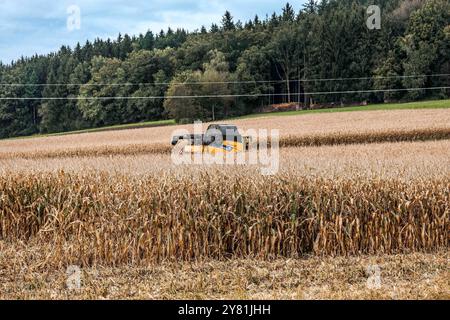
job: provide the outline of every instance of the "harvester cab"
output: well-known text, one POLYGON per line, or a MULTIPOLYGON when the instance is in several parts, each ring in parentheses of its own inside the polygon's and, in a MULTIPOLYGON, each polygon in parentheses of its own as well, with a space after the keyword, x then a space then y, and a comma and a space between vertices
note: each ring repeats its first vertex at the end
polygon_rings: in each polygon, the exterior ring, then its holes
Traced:
POLYGON ((210 124, 204 134, 192 134, 181 136, 176 136, 172 137, 172 145, 174 146, 180 143, 185 144, 182 151, 188 153, 201 152, 213 154, 235 152, 242 152, 248 149, 251 141, 251 137, 244 137, 240 134, 238 129, 235 125, 219 124, 210 124))

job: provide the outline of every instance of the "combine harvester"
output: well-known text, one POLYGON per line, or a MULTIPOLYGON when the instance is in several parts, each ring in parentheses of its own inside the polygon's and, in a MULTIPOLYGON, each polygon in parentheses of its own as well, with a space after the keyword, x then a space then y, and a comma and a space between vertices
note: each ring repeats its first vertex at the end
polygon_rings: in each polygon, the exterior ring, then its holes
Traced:
POLYGON ((250 136, 242 136, 239 132, 237 126, 224 124, 210 124, 204 134, 191 134, 179 136, 173 136, 171 144, 175 146, 179 143, 183 143, 185 147, 181 148, 181 153, 205 153, 213 155, 218 154, 235 153, 244 152, 249 149, 250 144, 252 140, 250 136))

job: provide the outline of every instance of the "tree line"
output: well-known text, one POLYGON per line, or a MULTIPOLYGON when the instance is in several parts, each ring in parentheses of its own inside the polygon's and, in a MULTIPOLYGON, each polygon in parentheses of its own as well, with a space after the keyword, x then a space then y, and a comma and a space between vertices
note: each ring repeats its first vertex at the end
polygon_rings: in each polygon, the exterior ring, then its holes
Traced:
POLYGON ((0 138, 41 133, 51 133, 117 124, 173 118, 179 122, 218 119, 260 111, 267 106, 280 103, 294 103, 305 109, 315 105, 338 105, 367 102, 399 101, 450 97, 450 90, 406 90, 410 88, 450 87, 450 63, 450 3, 446 0, 378 0, 376 4, 381 7, 381 30, 369 30, 366 25, 368 5, 373 2, 362 0, 309 0, 298 13, 289 3, 284 6, 281 14, 273 14, 262 19, 257 16, 245 22, 235 21, 228 10, 219 23, 190 32, 182 29, 162 31, 156 34, 151 31, 137 36, 119 35, 117 39, 87 41, 74 47, 62 46, 58 52, 19 59, 8 64, 0 64, 0 138))

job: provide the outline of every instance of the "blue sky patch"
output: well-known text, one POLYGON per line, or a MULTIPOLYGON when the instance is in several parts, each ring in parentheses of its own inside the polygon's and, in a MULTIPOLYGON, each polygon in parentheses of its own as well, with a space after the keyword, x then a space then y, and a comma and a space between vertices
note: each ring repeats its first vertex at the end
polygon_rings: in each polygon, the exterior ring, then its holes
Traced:
MULTIPOLYGON (((209 28, 212 22, 219 23, 225 10, 229 10, 237 22, 238 18, 243 21, 253 18, 256 13, 263 19, 267 14, 271 15, 275 11, 280 12, 286 2, 274 0, 232 0, 228 1, 210 0, 141 0, 129 1, 107 0, 64 0, 60 1, 38 0, 0 0, 0 60, 4 63, 8 63, 23 56, 30 56, 36 53, 43 54, 58 50, 62 45, 69 45, 73 47, 77 42, 83 43, 87 40, 93 40, 98 37, 104 39, 117 37, 118 33, 134 35, 145 32, 149 29, 156 33, 170 26, 174 29, 183 27, 188 30, 200 29, 203 24, 209 28), (71 30, 67 28, 68 9, 72 4, 80 7, 80 29, 71 30)), ((304 1, 290 1, 297 12, 304 1)))

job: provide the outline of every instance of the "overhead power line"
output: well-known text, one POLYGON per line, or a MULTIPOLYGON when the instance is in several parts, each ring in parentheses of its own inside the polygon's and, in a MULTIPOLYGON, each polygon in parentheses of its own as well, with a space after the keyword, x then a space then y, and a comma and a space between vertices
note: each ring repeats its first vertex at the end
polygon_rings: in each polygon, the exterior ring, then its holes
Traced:
MULTIPOLYGON (((250 97, 258 97, 289 96, 287 95, 296 96, 299 94, 278 93, 280 94, 240 94, 218 95, 191 95, 169 96, 109 96, 91 97, 79 96, 57 97, 0 97, 0 101, 3 100, 132 100, 155 99, 188 99, 211 98, 227 98, 250 97)), ((339 94, 373 93, 382 92, 418 91, 427 90, 437 90, 450 89, 450 86, 444 87, 413 88, 389 89, 358 90, 338 91, 310 92, 301 93, 301 95, 316 95, 339 94)))
POLYGON ((348 78, 318 78, 304 79, 282 80, 264 80, 232 81, 212 81, 206 82, 202 81, 198 82, 153 82, 131 83, 72 83, 65 84, 63 83, 40 83, 36 84, 30 83, 0 83, 0 86, 9 87, 23 87, 68 86, 122 86, 166 86, 171 85, 175 86, 194 85, 221 84, 244 84, 269 83, 315 82, 324 82, 328 81, 332 82, 345 81, 364 80, 387 79, 400 79, 411 78, 434 77, 449 77, 450 74, 423 74, 421 75, 409 75, 387 76, 358 77, 348 78))

